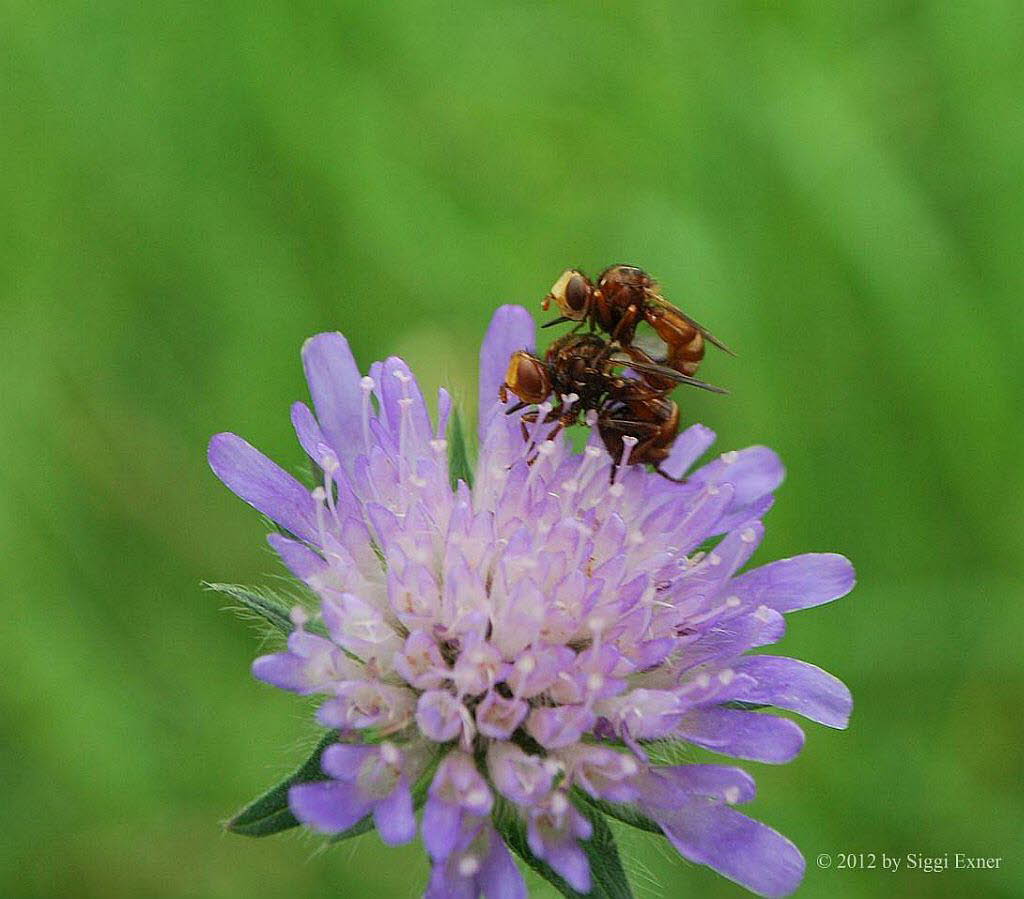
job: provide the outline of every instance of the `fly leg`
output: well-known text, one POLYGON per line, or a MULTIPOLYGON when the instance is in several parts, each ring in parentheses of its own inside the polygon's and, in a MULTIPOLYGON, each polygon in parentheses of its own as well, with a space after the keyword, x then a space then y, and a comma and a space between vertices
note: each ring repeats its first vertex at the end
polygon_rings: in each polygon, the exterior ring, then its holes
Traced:
POLYGON ((526 413, 521 417, 520 422, 521 431, 524 441, 528 443, 530 439, 530 434, 527 426, 527 422, 532 424, 536 422, 538 413, 534 411, 526 413))
POLYGON ((654 471, 662 477, 674 483, 680 484, 684 484, 688 483, 688 479, 685 477, 675 477, 667 473, 660 467, 660 463, 654 465, 654 471))
POLYGON ((553 410, 545 421, 551 422, 557 420, 557 424, 546 436, 545 441, 552 441, 567 427, 571 426, 577 422, 577 413, 570 411, 559 412, 559 410, 553 410))
POLYGON ((635 304, 631 304, 627 309, 612 331, 610 335, 612 342, 619 342, 628 343, 629 341, 623 339, 625 335, 632 336, 640 314, 638 308, 635 304))

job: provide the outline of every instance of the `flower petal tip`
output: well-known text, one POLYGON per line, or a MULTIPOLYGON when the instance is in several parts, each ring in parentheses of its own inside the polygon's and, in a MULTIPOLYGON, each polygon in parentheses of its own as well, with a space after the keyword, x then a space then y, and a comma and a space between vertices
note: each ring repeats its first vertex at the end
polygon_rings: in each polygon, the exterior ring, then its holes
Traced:
POLYGON ((301 350, 301 354, 304 359, 309 356, 324 351, 334 351, 338 350, 349 351, 348 341, 340 331, 330 331, 316 334, 306 339, 303 343, 301 350))
POLYGON ((207 449, 207 461, 214 473, 223 481, 219 472, 223 467, 226 454, 230 453, 233 444, 237 441, 243 441, 240 437, 230 432, 219 432, 210 438, 207 449))
POLYGON ((478 411, 482 434, 489 412, 497 401, 499 389, 504 380, 510 357, 517 350, 533 351, 535 344, 535 324, 532 316, 523 306, 508 304, 498 308, 492 318, 482 343, 479 356, 480 366, 479 399, 478 411))

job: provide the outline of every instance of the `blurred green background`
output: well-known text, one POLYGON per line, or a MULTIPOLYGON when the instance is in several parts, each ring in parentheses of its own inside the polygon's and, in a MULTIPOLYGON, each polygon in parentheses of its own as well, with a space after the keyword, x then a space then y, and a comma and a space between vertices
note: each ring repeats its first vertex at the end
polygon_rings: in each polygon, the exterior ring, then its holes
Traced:
MULTIPOLYGON (((790 836, 810 859, 803 896, 1011 896, 1024 892, 1022 761, 1022 426, 1024 106, 1021 102, 1023 22, 1019 3, 491 3, 426 4, 7 2, 0 11, 0 214, 2 397, 0 534, 5 602, 0 757, 7 820, 0 859, 0 894, 6 897, 415 897, 427 871, 420 848, 384 850, 373 835, 321 854, 317 840, 296 833, 259 842, 220 833, 218 823, 299 759, 310 732, 305 704, 249 678, 259 637, 199 581, 263 582, 281 571, 265 547, 259 519, 207 471, 205 441, 217 429, 238 431, 291 469, 303 461, 288 422, 288 403, 305 395, 298 348, 316 330, 344 329, 362 363, 398 351, 433 385, 446 383, 471 402, 478 342, 493 306, 510 300, 536 306, 562 268, 635 261, 659 276, 668 295, 739 349, 739 359, 712 354, 703 373, 733 390, 728 399, 685 393, 684 416, 716 428, 722 449, 763 442, 777 448, 789 468, 759 561, 810 550, 841 550, 857 563, 860 585, 848 600, 793 616, 783 651, 824 665, 851 685, 857 705, 847 733, 810 725, 803 756, 781 769, 750 763, 761 790, 752 812, 790 836), (1003 856, 1001 870, 931 874, 817 870, 818 852, 1003 856)), ((650 869, 641 896, 741 896, 740 889, 643 839, 627 845, 631 865, 650 869)))

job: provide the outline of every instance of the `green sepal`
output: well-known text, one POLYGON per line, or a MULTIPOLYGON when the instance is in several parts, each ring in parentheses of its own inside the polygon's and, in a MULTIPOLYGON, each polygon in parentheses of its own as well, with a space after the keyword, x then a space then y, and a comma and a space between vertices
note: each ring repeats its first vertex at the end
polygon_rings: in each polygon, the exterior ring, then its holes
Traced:
POLYGON ((627 804, 595 799, 584 792, 578 790, 574 792, 577 797, 599 811, 619 821, 641 830, 660 835, 664 833, 661 828, 656 822, 639 812, 635 806, 627 804))
POLYGON ((456 490, 459 479, 463 481, 472 489, 473 484, 473 472, 468 453, 466 439, 460 414, 457 407, 452 410, 451 420, 448 437, 448 457, 450 478, 452 489, 456 490))
POLYGON ((564 896, 574 899, 587 896, 597 899, 634 899, 620 859, 614 837, 602 814, 585 804, 574 803, 578 809, 591 823, 593 830, 591 838, 580 843, 590 866, 592 884, 591 891, 585 894, 577 892, 546 863, 534 855, 528 845, 526 824, 513 805, 499 796, 496 800, 493 815, 495 826, 508 846, 534 870, 550 883, 564 896))
MULTIPOLYGON (((240 585, 204 583, 204 588, 228 596, 236 602, 235 611, 247 617, 255 617, 262 622, 270 625, 274 630, 287 636, 296 629, 291 617, 291 609, 303 602, 293 594, 277 593, 267 587, 248 587, 240 585)), ((325 637, 328 633, 322 622, 316 618, 311 618, 305 626, 307 631, 325 637)), ((351 657, 351 653, 345 653, 351 657)))
POLYGON ((254 588, 228 584, 204 583, 207 589, 229 596, 237 603, 240 609, 253 613, 260 619, 285 635, 291 634, 295 627, 290 617, 291 606, 286 603, 283 598, 264 588, 254 588))
POLYGON ((730 700, 720 704, 723 708, 743 710, 758 710, 771 707, 770 703, 759 703, 736 700, 730 700))
MULTIPOLYGON (((326 779, 321 767, 321 757, 327 747, 338 741, 337 732, 331 731, 322 738, 311 755, 290 775, 250 803, 226 823, 226 829, 232 832, 253 837, 268 836, 298 826, 299 822, 290 811, 288 803, 289 788, 295 784, 318 781, 326 779)), ((359 827, 363 822, 354 826, 359 827)))

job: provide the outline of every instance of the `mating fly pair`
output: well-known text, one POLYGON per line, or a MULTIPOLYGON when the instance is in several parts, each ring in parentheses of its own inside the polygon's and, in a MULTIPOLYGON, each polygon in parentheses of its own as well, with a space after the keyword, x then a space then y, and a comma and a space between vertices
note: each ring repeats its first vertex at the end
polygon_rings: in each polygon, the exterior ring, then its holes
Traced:
MULTIPOLYGON (((570 320, 579 323, 573 331, 552 343, 542 358, 520 350, 513 354, 500 395, 505 403, 510 392, 520 400, 508 413, 551 400, 553 406, 544 421, 558 423, 553 433, 578 422, 589 413, 595 413, 597 430, 617 467, 626 455, 627 437, 636 442, 627 456, 630 464, 651 464, 658 473, 670 480, 678 481, 661 468, 679 431, 679 407, 666 395, 680 383, 720 393, 727 392, 692 377, 704 355, 704 339, 729 352, 714 336, 660 296, 652 279, 638 267, 617 265, 603 271, 596 286, 579 270, 568 270, 557 281, 542 304, 546 310, 554 300, 564 315, 546 326, 570 320), (649 323, 665 348, 655 356, 633 343, 639 323, 649 323), (577 333, 584 322, 590 325, 590 332, 577 333), (617 371, 628 367, 635 377, 617 371), (598 328, 608 334, 607 339, 596 332, 598 328)), ((523 416, 526 421, 537 421, 536 411, 523 416)))

